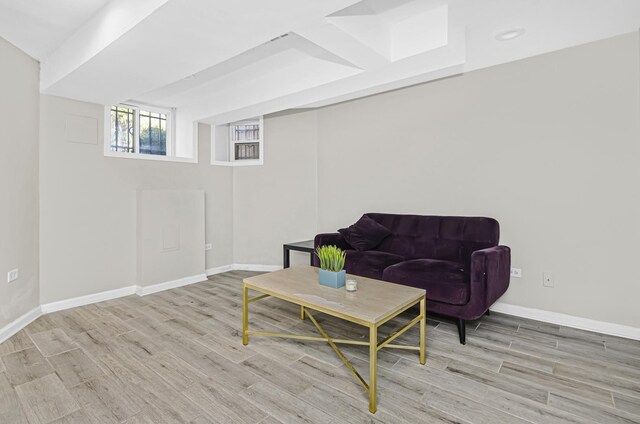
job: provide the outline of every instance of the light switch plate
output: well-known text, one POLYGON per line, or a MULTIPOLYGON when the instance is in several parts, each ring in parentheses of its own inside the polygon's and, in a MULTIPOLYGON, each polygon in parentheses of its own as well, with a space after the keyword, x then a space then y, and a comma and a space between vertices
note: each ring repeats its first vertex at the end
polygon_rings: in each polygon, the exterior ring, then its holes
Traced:
POLYGON ((511 268, 510 275, 511 277, 518 278, 522 278, 522 269, 518 268, 511 268))

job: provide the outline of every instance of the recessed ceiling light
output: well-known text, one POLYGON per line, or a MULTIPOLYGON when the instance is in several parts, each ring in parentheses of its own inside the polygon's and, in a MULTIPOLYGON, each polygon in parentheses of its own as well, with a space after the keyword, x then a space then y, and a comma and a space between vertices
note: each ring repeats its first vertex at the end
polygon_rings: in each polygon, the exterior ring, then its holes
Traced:
POLYGON ((518 29, 513 29, 505 31, 498 33, 495 37, 496 40, 501 41, 507 41, 512 40, 521 36, 525 33, 525 29, 521 28, 516 28, 518 29))

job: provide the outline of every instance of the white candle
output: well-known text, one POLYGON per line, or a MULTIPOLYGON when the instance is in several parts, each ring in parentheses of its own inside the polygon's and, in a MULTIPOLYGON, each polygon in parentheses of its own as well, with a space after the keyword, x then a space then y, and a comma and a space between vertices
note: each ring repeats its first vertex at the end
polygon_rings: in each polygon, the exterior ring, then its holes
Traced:
POLYGON ((346 290, 352 292, 357 290, 357 281, 352 279, 350 279, 346 281, 346 290))

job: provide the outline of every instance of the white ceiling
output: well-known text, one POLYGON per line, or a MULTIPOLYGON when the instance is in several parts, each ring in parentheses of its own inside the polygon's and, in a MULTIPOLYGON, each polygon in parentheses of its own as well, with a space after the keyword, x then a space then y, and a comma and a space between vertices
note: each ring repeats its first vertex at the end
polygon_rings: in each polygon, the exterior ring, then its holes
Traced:
POLYGON ((109 0, 81 0, 0 0, 0 36, 10 41, 36 59, 42 60, 70 37, 73 32, 92 16, 100 10, 109 0))
POLYGON ((177 108, 183 117, 204 122, 220 123, 293 108, 315 107, 494 65, 638 30, 640 23, 640 0, 629 0, 195 0, 0 0, 0 35, 41 61, 41 92, 103 104, 136 101, 177 108), (496 33, 517 28, 525 29, 525 35, 510 41, 496 41, 496 33))

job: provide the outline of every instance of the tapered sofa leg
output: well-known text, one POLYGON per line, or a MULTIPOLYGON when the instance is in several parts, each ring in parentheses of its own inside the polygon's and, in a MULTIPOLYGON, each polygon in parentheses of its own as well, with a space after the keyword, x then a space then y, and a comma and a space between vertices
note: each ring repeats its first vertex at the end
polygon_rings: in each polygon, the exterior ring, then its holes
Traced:
POLYGON ((465 343, 466 345, 466 333, 465 335, 466 329, 466 321, 464 320, 459 318, 458 320, 457 318, 457 324, 459 335, 460 343, 464 345, 465 343))

